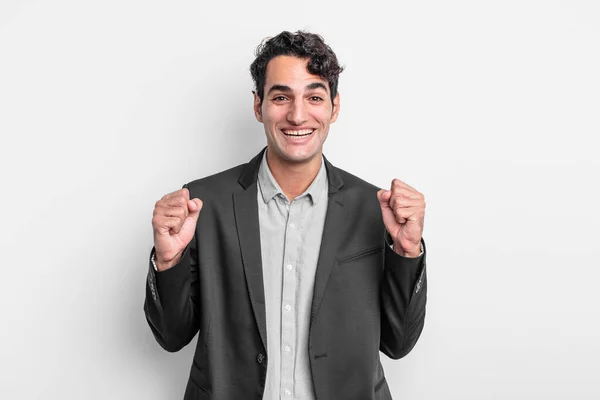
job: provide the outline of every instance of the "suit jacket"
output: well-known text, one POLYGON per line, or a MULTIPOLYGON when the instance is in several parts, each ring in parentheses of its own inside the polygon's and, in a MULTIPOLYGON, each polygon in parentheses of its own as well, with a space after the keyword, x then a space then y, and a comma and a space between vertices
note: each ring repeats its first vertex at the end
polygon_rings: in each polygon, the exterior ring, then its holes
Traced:
MULTIPOLYGON (((168 351, 177 352, 199 334, 184 400, 217 399, 221 400, 262 399, 269 357, 266 353, 266 324, 257 199, 257 173, 264 150, 248 163, 187 184, 191 198, 199 197, 203 202, 194 238, 185 250, 180 263, 165 271, 157 272, 149 265, 144 310, 150 327, 158 343, 168 351)), ((399 256, 389 248, 376 194, 378 188, 332 165, 324 159, 329 182, 328 206, 316 273, 311 311, 309 342, 309 357, 316 398, 341 400, 392 399, 380 360, 380 351, 394 359, 404 357, 417 342, 424 325, 427 284, 425 269, 425 254, 414 259, 399 256)))

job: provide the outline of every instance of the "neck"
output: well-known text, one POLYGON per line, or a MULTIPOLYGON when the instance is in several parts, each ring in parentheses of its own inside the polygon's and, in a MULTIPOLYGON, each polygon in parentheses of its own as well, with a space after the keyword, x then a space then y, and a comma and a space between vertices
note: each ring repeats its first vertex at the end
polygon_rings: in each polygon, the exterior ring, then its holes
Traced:
POLYGON ((308 188, 315 178, 319 171, 322 161, 321 162, 322 154, 320 153, 305 163, 289 163, 273 155, 273 152, 267 150, 267 161, 270 171, 287 198, 290 202, 304 192, 308 188))

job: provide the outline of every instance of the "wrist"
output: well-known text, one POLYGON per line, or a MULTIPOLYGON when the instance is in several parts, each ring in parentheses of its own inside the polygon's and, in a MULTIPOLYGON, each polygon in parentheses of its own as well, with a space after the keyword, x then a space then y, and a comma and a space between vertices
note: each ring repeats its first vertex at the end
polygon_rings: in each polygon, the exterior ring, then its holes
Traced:
POLYGON ((395 243, 393 245, 393 249, 395 253, 404 257, 411 258, 416 258, 418 257, 423 253, 423 249, 421 244, 418 245, 408 250, 402 249, 404 248, 400 245, 395 243))
POLYGON ((172 260, 165 260, 161 259, 158 255, 154 254, 152 260, 154 266, 157 271, 161 272, 171 268, 179 263, 181 259, 181 253, 175 256, 172 260))

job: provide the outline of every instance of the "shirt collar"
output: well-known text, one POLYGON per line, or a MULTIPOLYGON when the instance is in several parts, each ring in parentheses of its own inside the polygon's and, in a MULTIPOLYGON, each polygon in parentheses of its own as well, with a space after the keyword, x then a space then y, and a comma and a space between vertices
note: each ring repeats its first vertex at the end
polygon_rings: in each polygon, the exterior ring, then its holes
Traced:
MULTIPOLYGON (((272 174, 267 161, 267 151, 265 151, 262 158, 258 173, 258 182, 264 202, 267 203, 274 197, 279 194, 285 198, 285 195, 272 174)), ((304 192, 297 199, 306 195, 310 197, 313 205, 317 203, 324 194, 327 193, 327 185, 328 187, 327 174, 322 155, 321 158, 321 166, 314 180, 304 192)))

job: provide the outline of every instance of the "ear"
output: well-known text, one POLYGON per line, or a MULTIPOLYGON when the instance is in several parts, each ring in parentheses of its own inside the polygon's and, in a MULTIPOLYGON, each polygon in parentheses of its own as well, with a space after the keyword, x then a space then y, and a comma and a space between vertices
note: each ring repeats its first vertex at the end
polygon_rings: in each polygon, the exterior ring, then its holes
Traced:
POLYGON ((254 99, 254 113, 256 118, 258 122, 263 123, 261 107, 261 102, 259 97, 256 91, 253 91, 254 99))
POLYGON ((332 115, 330 123, 334 123, 337 119, 339 113, 340 107, 340 95, 338 91, 333 101, 333 104, 332 115))

